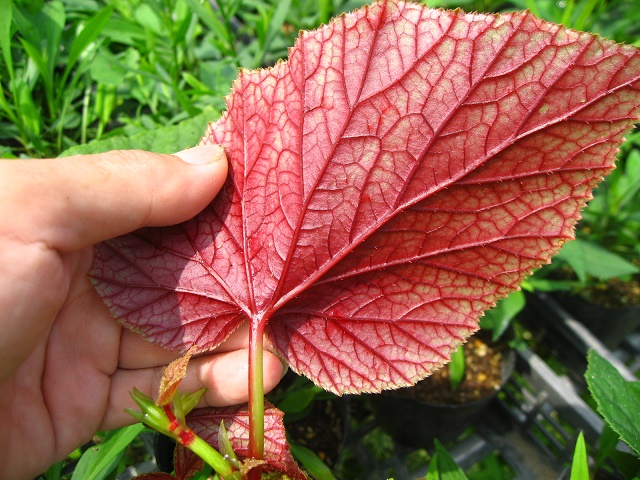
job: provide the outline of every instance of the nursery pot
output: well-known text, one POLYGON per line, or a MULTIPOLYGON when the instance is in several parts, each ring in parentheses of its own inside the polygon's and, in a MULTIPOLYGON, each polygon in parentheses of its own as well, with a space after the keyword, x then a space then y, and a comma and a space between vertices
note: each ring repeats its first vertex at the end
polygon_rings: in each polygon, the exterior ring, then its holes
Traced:
POLYGON ((590 329, 593 334, 605 344, 608 348, 615 349, 632 333, 640 327, 640 305, 634 305, 615 307, 607 307, 590 301, 579 295, 562 293, 555 296, 560 305, 590 329))
POLYGON ((500 388, 507 382, 515 366, 516 356, 514 350, 506 349, 501 352, 502 358, 500 362, 500 387, 484 397, 466 403, 456 404, 438 404, 418 398, 414 395, 403 395, 416 387, 394 391, 371 396, 371 403, 378 425, 398 442, 408 446, 420 448, 432 448, 435 438, 444 443, 455 439, 465 431, 491 403, 496 396, 500 388))

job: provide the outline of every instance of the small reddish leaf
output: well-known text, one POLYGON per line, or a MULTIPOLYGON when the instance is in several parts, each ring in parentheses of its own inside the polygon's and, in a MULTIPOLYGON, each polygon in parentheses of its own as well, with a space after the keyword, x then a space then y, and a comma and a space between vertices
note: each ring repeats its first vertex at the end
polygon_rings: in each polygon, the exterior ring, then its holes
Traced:
MULTIPOLYGON (((258 461, 248 458, 248 442, 249 417, 246 405, 223 408, 206 408, 194 410, 187 418, 188 425, 202 438, 215 448, 219 449, 218 441, 220 424, 224 422, 230 442, 236 455, 244 461, 245 469, 264 464, 264 470, 284 473, 295 479, 300 479, 304 480, 308 478, 299 468, 292 456, 286 438, 286 434, 283 423, 283 413, 271 404, 266 403, 264 420, 265 424, 265 450, 263 460, 258 461)), ((194 455, 189 451, 185 451, 184 456, 194 455)))
POLYGON ((196 346, 194 345, 182 356, 168 364, 163 370, 163 373, 159 389, 158 397, 156 401, 156 405, 163 406, 170 404, 179 385, 186 374, 189 360, 195 352, 196 346))
POLYGON ((205 464, 201 458, 190 450, 183 446, 177 445, 174 452, 174 466, 176 478, 178 480, 188 480, 195 476, 195 474, 202 470, 205 464))
POLYGON ((203 141, 224 144, 230 161, 230 176, 223 191, 210 207, 191 221, 169 228, 144 230, 104 243, 97 250, 94 277, 99 293, 124 324, 164 347, 184 350, 197 344, 200 351, 214 348, 244 321, 264 326, 268 343, 299 372, 335 393, 375 391, 414 383, 448 360, 452 351, 477 328, 481 313, 518 286, 527 274, 544 263, 568 240, 593 187, 613 168, 617 148, 640 114, 640 55, 637 49, 536 19, 528 12, 488 15, 429 9, 419 4, 390 1, 374 4, 333 20, 328 26, 300 35, 287 60, 262 71, 241 71, 228 100, 228 111, 210 127, 203 141))

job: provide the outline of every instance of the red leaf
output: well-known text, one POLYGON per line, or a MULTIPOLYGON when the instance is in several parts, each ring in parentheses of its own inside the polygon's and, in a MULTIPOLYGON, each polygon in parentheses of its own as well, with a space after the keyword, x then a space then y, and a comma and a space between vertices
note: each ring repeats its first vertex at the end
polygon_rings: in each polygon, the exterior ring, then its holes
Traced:
POLYGON ((538 20, 529 13, 486 15, 428 9, 418 4, 391 1, 364 7, 317 30, 301 34, 287 61, 261 71, 241 71, 228 100, 228 112, 211 126, 204 140, 225 145, 232 170, 225 188, 212 205, 193 220, 172 228, 142 230, 98 247, 94 274, 99 292, 126 325, 163 346, 184 351, 196 343, 201 351, 215 347, 243 322, 262 322, 272 349, 321 386, 338 393, 382 390, 414 383, 448 360, 452 350, 476 329, 480 314, 517 286, 531 270, 547 262, 568 238, 593 187, 613 166, 617 147, 640 114, 640 55, 636 49, 538 20))
POLYGON ((186 374, 189 361, 195 350, 194 346, 182 356, 168 364, 163 370, 163 373, 159 389, 158 397, 155 403, 159 406, 169 405, 171 403, 179 385, 186 374))
MULTIPOLYGON (((218 450, 218 433, 221 422, 225 425, 229 439, 236 454, 241 459, 248 459, 248 442, 249 417, 246 405, 223 408, 206 408, 194 410, 187 418, 188 425, 202 438, 218 450)), ((292 456, 286 438, 286 434, 282 420, 284 414, 268 402, 265 406, 265 436, 264 469, 268 471, 275 471, 284 473, 295 479, 305 480, 308 478, 299 468, 292 456)), ((189 451, 185 451, 185 456, 196 456, 189 451)))
POLYGON ((204 468, 204 461, 190 450, 178 443, 174 452, 174 464, 176 480, 188 480, 195 476, 200 471, 204 468))

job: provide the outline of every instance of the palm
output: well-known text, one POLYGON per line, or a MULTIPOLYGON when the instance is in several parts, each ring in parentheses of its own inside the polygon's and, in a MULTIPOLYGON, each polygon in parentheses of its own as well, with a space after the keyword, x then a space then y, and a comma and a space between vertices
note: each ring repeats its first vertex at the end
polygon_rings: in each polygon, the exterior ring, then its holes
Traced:
MULTIPOLYGON (((42 471, 50 464, 62 458, 78 445, 88 440, 102 425, 108 404, 111 378, 117 367, 121 329, 117 323, 110 319, 105 307, 100 302, 87 277, 88 254, 84 252, 73 257, 58 259, 69 281, 57 284, 57 295, 51 291, 48 296, 52 308, 62 305, 48 333, 39 339, 23 364, 0 385, 0 407, 4 413, 5 434, 0 439, 0 453, 10 458, 12 451, 29 451, 29 446, 37 442, 40 454, 24 460, 32 463, 29 471, 42 471), (104 312, 96 314, 96 307, 104 312)), ((9 479, 21 472, 11 472, 9 479)))
MULTIPOLYGON (((206 206, 224 183, 226 168, 223 151, 217 146, 202 146, 171 156, 135 151, 112 152, 94 156, 78 156, 62 160, 0 161, 0 414, 0 468, 4 478, 32 478, 90 438, 96 430, 115 428, 134 421, 123 409, 136 407, 128 393, 134 386, 152 397, 157 391, 163 366, 178 356, 121 329, 94 290, 87 275, 92 263, 92 251, 94 243, 146 226, 171 225, 192 217, 206 206)), ((208 388, 201 405, 222 406, 247 401, 247 356, 248 328, 241 328, 211 354, 193 358, 181 386, 186 392, 208 388)), ((282 366, 275 355, 264 354, 265 391, 272 389, 281 377, 282 366)))

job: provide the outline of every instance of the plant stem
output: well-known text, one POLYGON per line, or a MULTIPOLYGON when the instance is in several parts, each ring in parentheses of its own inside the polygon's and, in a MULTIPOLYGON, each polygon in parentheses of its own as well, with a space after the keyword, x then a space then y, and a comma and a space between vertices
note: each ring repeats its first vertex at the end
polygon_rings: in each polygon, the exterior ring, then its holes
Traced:
POLYGON ((250 421, 249 446, 249 456, 255 459, 262 460, 264 453, 264 396, 263 373, 263 339, 264 325, 263 321, 253 321, 251 327, 249 341, 249 417, 250 421))
POLYGON ((234 470, 230 464, 221 454, 189 428, 185 425, 181 424, 171 410, 170 405, 163 406, 164 411, 171 423, 169 428, 178 439, 179 443, 188 448, 195 453, 214 469, 220 476, 225 477, 232 475, 234 470))
POLYGON ((233 474, 233 469, 224 457, 210 445, 200 437, 196 435, 191 443, 188 447, 191 450, 195 453, 214 469, 219 476, 226 477, 233 474))

